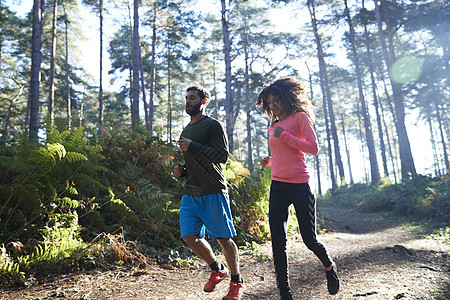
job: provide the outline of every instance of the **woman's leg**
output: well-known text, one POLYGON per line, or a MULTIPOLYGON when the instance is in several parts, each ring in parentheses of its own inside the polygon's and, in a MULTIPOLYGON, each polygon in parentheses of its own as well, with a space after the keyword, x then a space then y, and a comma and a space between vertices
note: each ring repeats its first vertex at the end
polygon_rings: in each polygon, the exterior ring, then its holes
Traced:
POLYGON ((295 193, 291 195, 296 212, 303 241, 308 248, 315 253, 322 263, 324 267, 328 267, 332 265, 332 260, 327 251, 326 247, 318 241, 316 231, 316 200, 310 189, 309 184, 305 183, 306 184, 298 184, 295 193))
POLYGON ((285 191, 282 183, 276 182, 272 182, 269 201, 269 221, 271 234, 272 248, 277 281, 277 287, 279 288, 281 295, 288 295, 290 291, 288 272, 288 259, 286 249, 287 237, 286 239, 287 222, 289 214, 289 206, 291 204, 287 198, 283 196, 285 191))

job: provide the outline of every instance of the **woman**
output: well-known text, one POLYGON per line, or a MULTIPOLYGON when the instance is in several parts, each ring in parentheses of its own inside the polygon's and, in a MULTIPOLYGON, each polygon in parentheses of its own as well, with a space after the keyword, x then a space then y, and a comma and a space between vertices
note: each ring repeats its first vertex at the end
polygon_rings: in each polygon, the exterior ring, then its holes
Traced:
POLYGON ((307 98, 304 84, 291 76, 277 80, 265 86, 259 94, 257 103, 271 120, 271 125, 268 129, 271 156, 263 159, 262 163, 264 167, 272 166, 272 179, 269 203, 269 219, 272 243, 273 256, 278 288, 282 299, 293 299, 291 294, 288 273, 288 260, 286 250, 287 239, 286 232, 290 204, 294 205, 299 224, 300 232, 305 245, 319 258, 326 270, 327 286, 330 294, 336 294, 339 289, 339 281, 335 264, 329 255, 325 246, 317 240, 316 231, 316 200, 309 187, 309 175, 305 161, 305 153, 315 156, 318 152, 317 140, 313 127, 314 117, 313 106, 307 98))

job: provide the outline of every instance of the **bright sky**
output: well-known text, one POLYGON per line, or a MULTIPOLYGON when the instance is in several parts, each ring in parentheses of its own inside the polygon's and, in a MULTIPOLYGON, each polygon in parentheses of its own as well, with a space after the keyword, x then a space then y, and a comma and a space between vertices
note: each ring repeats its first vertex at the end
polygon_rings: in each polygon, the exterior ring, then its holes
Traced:
MULTIPOLYGON (((406 120, 409 137, 417 171, 422 174, 429 174, 433 171, 431 163, 433 161, 429 130, 427 125, 419 119, 417 112, 413 111, 407 115, 406 120)), ((81 9, 85 12, 81 15, 86 19, 79 23, 84 24, 84 32, 89 32, 88 39, 80 48, 84 54, 82 56, 84 68, 93 76, 95 80, 98 80, 99 66, 98 56, 99 51, 98 30, 98 18, 92 14, 89 9, 80 5, 81 9)), ((278 11, 272 12, 272 20, 275 26, 282 31, 287 31, 294 32, 296 28, 300 28, 300 22, 305 20, 309 21, 309 15, 299 15, 296 13, 295 17, 290 17, 292 10, 286 8, 278 11)), ((363 166, 358 165, 360 164, 359 146, 355 146, 351 148, 351 162, 356 182, 362 176, 363 166)), ((5 0, 6 4, 14 11, 18 11, 22 14, 32 9, 33 0, 5 0)), ((211 0, 199 0, 199 7, 208 7, 213 12, 215 11, 220 17, 220 2, 217 0, 215 5, 210 5, 211 0)), ((109 81, 107 72, 110 68, 109 60, 106 58, 104 62, 104 83, 105 89, 108 89, 109 81)), ((113 31, 106 32, 107 37, 104 39, 105 47, 104 54, 107 55, 106 48, 108 37, 113 31)), ((109 22, 109 24, 105 24, 105 28, 111 28, 112 24, 111 18, 106 18, 105 22, 109 22)), ((345 163, 346 159, 344 151, 344 145, 342 145, 342 155, 345 163)), ((372 126, 376 125, 374 116, 372 116, 372 126)), ((379 156, 380 171, 382 171, 381 160, 379 156)))

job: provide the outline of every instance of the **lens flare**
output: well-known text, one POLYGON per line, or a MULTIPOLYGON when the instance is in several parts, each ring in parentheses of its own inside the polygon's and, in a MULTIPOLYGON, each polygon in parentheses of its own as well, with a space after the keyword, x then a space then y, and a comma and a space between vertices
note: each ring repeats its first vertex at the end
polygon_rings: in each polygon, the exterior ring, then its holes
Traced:
POLYGON ((395 82, 400 84, 409 83, 415 81, 419 79, 422 73, 423 69, 423 65, 422 61, 417 58, 413 56, 407 56, 400 58, 391 66, 390 73, 391 79, 395 82))

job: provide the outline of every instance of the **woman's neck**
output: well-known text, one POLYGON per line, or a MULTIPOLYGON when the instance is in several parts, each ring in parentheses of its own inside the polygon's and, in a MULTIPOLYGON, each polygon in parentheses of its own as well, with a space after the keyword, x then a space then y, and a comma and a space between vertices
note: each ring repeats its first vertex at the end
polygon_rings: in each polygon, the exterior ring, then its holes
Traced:
POLYGON ((290 116, 290 114, 288 113, 283 113, 282 115, 278 116, 277 115, 278 121, 282 121, 290 116))

